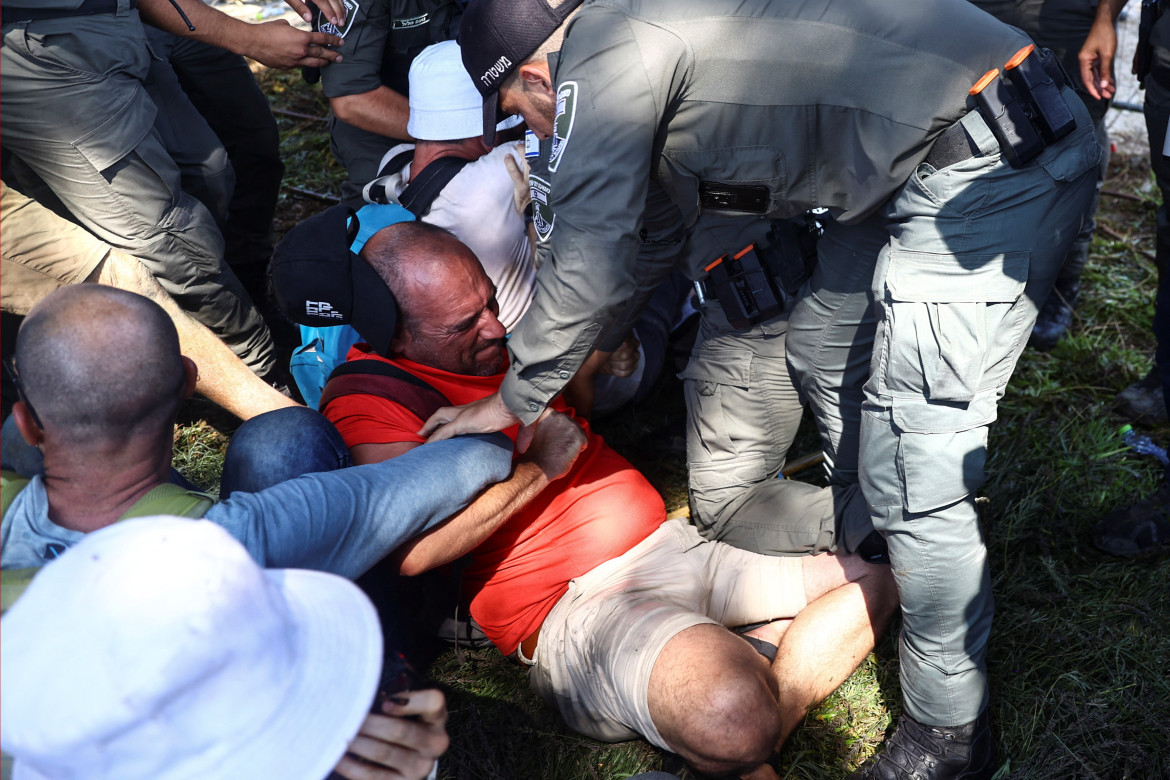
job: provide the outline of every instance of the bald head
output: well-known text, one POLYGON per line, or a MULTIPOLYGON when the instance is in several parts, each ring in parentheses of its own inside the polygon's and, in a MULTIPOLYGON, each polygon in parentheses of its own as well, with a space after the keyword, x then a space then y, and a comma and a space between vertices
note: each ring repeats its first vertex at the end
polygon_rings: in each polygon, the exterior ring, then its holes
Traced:
POLYGON ((393 352, 416 362, 453 373, 486 376, 497 373, 503 361, 504 328, 499 322, 494 286, 471 250, 446 230, 422 222, 402 222, 380 230, 363 247, 361 257, 373 267, 395 296, 401 315, 391 347, 393 352))
POLYGON ((175 328, 162 308, 140 295, 102 285, 80 284, 57 290, 32 309, 18 333, 16 363, 24 395, 46 429, 51 428, 60 436, 73 441, 109 440, 137 432, 156 433, 160 427, 169 426, 181 400, 185 372, 175 328))
POLYGON ((394 295, 398 303, 401 316, 399 328, 416 326, 415 312, 423 301, 432 296, 444 283, 453 264, 475 265, 483 270, 473 252, 448 230, 424 222, 413 221, 397 223, 379 230, 365 244, 360 254, 361 258, 371 265, 394 295))

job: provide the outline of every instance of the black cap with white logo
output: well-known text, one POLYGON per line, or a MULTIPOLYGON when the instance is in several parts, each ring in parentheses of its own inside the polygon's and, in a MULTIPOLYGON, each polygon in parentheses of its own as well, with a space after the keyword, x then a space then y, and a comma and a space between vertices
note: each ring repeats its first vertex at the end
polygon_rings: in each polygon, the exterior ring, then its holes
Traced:
POLYGON ((380 355, 387 356, 397 323, 398 308, 394 296, 372 267, 349 249, 358 228, 357 218, 348 207, 339 204, 305 220, 288 231, 274 249, 271 270, 273 289, 278 304, 288 318, 299 324, 321 327, 351 324, 361 337, 380 355))
POLYGON ((462 17, 459 38, 463 63, 484 100, 483 113, 484 143, 493 146, 497 124, 504 118, 499 116, 498 89, 503 80, 538 49, 584 0, 568 0, 555 9, 544 0, 471 0, 462 17))

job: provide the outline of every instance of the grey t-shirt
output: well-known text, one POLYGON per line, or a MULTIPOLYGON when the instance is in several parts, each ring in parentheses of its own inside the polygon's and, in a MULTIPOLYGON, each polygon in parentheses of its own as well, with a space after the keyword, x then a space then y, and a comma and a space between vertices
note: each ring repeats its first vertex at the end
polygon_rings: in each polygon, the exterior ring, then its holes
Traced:
MULTIPOLYGON (((406 541, 430 529, 467 505, 485 486, 504 479, 511 471, 512 446, 505 436, 468 436, 422 446, 389 461, 330 472, 306 475, 256 493, 238 493, 211 508, 204 517, 221 526, 242 543, 259 565, 269 568, 306 568, 356 578, 406 541)), ((41 567, 79 541, 85 534, 61 527, 49 519, 47 494, 41 477, 34 477, 15 499, 0 523, 0 565, 3 569, 41 567)))

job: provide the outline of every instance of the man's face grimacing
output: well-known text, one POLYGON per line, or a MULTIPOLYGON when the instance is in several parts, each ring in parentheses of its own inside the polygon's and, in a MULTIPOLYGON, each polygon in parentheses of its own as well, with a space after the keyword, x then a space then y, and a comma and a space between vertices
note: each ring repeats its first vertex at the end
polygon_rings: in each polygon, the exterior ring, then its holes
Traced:
POLYGON ((458 251, 449 252, 440 263, 423 263, 411 269, 407 287, 408 296, 399 297, 404 316, 402 324, 391 345, 393 351, 412 361, 456 374, 476 376, 492 376, 500 371, 504 361, 503 349, 505 330, 499 320, 494 286, 471 251, 459 244, 458 251))

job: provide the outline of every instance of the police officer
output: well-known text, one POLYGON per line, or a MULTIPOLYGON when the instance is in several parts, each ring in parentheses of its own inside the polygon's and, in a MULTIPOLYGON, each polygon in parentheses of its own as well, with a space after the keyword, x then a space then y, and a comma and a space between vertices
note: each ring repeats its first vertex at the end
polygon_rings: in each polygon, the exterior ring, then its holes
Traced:
MULTIPOLYGON (((223 259, 223 239, 208 208, 182 187, 176 156, 190 159, 223 157, 214 136, 187 99, 172 92, 162 110, 148 88, 151 72, 166 65, 152 58, 139 14, 155 25, 248 54, 270 66, 321 65, 338 56, 324 47, 340 39, 294 29, 283 21, 252 25, 232 19, 200 2, 181 0, 193 32, 167 0, 16 0, 3 4, 2 36, 4 147, 51 189, 79 223, 100 239, 141 259, 180 306, 218 335, 254 371, 263 376, 275 368, 271 334, 223 259)), ((206 193, 231 191, 223 182, 209 184, 206 193)), ((223 170, 227 161, 208 169, 223 170)))
MULTIPOLYGON (((551 195, 555 212, 550 260, 539 272, 537 298, 510 340, 511 365, 500 392, 475 405, 438 411, 423 428, 435 438, 535 421, 595 343, 660 272, 636 264, 637 239, 647 198, 665 194, 686 230, 685 271, 710 283, 747 269, 745 248, 765 237, 767 222, 823 206, 833 217, 818 248, 819 263, 793 312, 788 355, 822 431, 829 462, 855 468, 874 525, 885 534, 904 609, 901 673, 905 715, 887 750, 861 777, 989 778, 995 769, 987 709, 986 646, 993 614, 989 570, 974 506, 974 492, 983 483, 987 428, 1042 301, 1047 296, 1091 194, 1100 153, 1085 108, 1023 34, 960 0, 753 3, 598 0, 551 9, 541 0, 476 0, 464 14, 463 61, 485 97, 485 121, 498 112, 521 113, 536 134, 552 137, 551 195), (1022 108, 1026 99, 1044 105, 1034 124, 1020 111, 1003 115, 996 102, 1022 108), (873 357, 862 389, 853 367, 871 337, 873 357), (1036 87, 1009 92, 1003 70, 1010 61, 1015 79, 1036 87)), ((708 304, 704 314, 713 330, 732 335, 770 326, 741 316, 761 287, 744 283, 708 304)))
POLYGON ((348 177, 342 186, 342 200, 356 209, 363 205, 362 188, 377 176, 380 161, 388 149, 410 138, 406 128, 409 115, 409 67, 414 58, 428 45, 456 38, 462 8, 457 0, 346 0, 348 12, 342 25, 323 25, 318 21, 318 29, 335 32, 345 40, 339 50, 343 58, 321 72, 321 82, 331 108, 331 147, 335 156, 346 168, 348 177))
POLYGON ((1073 323, 1073 312, 1079 293, 1081 276, 1088 259, 1100 194, 1109 162, 1110 142, 1104 120, 1110 100, 1090 95, 1082 81, 1078 54, 1097 18, 1098 2, 1092 0, 970 0, 976 5, 1002 21, 1023 30, 1039 46, 1049 49, 1057 56, 1077 93, 1089 111, 1102 152, 1098 171, 1097 188, 1079 232, 1066 257, 1052 292, 1042 306, 1029 341, 1030 346, 1043 351, 1052 350, 1073 323))

